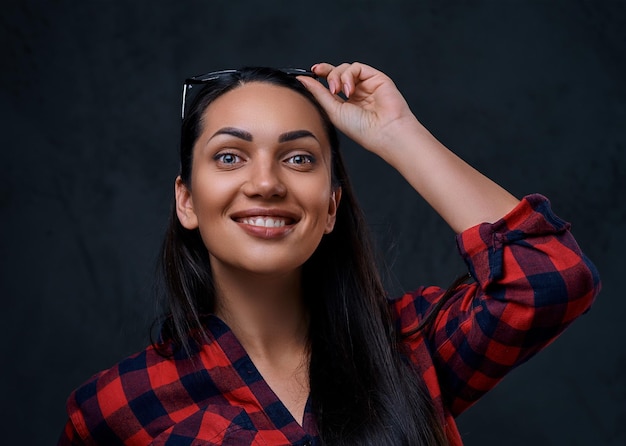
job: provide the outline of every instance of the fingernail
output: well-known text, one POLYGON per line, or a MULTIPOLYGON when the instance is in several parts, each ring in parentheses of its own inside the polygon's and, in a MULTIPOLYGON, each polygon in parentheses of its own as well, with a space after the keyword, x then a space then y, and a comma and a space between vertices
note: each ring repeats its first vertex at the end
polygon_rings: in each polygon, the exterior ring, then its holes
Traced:
POLYGON ((311 68, 311 71, 315 71, 315 70, 319 65, 319 63, 314 64, 311 68))
POLYGON ((346 97, 349 97, 349 91, 350 93, 349 86, 348 84, 344 84, 343 89, 343 91, 346 97))
POLYGON ((329 89, 332 94, 335 94, 336 92, 336 86, 334 81, 333 80, 329 80, 328 83, 329 89))

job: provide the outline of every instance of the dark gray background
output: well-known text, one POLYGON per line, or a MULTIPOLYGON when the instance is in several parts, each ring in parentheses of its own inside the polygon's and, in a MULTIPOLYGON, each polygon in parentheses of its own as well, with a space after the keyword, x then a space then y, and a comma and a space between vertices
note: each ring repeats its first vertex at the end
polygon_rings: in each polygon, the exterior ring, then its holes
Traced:
MULTIPOLYGON (((307 67, 316 62, 364 61, 383 70, 394 79, 423 123, 449 147, 518 196, 537 191, 549 196, 558 215, 573 222, 573 233, 601 273, 605 287, 593 310, 541 354, 515 372, 458 420, 467 445, 624 445, 626 441, 626 351, 623 334, 625 298, 617 289, 623 283, 626 174, 626 5, 624 1, 337 1, 333 2, 253 1, 4 1, 0 15, 0 116, 2 125, 0 159, 0 277, 2 348, 1 401, 2 444, 54 444, 65 420, 64 403, 70 391, 95 373, 147 344, 149 326, 157 310, 152 298, 153 269, 168 211, 176 168, 181 82, 185 77, 211 70, 252 64, 307 67)), ((393 292, 423 284, 446 285, 465 268, 457 258, 451 229, 382 161, 347 142, 344 146, 358 194, 393 272, 389 282, 393 292)))

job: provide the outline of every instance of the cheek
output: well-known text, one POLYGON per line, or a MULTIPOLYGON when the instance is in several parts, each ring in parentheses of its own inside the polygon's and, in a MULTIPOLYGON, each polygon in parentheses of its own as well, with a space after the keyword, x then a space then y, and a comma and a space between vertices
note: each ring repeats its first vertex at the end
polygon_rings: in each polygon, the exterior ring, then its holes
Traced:
POLYGON ((309 210, 316 215, 317 224, 318 223, 322 225, 326 223, 332 198, 332 190, 330 176, 328 175, 324 175, 310 182, 307 187, 302 187, 300 196, 303 203, 308 203, 309 210))
POLYGON ((314 225, 321 231, 326 232, 327 225, 329 217, 329 210, 331 207, 331 191, 325 189, 330 186, 324 186, 323 192, 318 189, 317 193, 311 193, 305 198, 309 204, 310 211, 315 217, 314 225))
POLYGON ((195 211, 199 218, 206 214, 212 214, 225 208, 232 199, 233 195, 236 194, 236 186, 231 182, 226 179, 222 179, 217 175, 207 175, 197 179, 193 183, 193 191, 197 193, 193 195, 195 211))

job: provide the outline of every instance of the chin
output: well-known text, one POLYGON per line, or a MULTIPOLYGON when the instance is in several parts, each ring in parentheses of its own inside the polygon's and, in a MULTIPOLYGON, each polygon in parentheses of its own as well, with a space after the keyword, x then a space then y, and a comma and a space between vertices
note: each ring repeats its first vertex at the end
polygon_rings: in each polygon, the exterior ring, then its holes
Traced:
POLYGON ((254 275, 271 277, 274 276, 278 277, 283 276, 294 274, 300 274, 301 268, 301 264, 294 266, 294 264, 286 265, 275 265, 266 265, 262 267, 257 266, 252 268, 248 267, 243 267, 239 269, 244 273, 248 273, 254 275))

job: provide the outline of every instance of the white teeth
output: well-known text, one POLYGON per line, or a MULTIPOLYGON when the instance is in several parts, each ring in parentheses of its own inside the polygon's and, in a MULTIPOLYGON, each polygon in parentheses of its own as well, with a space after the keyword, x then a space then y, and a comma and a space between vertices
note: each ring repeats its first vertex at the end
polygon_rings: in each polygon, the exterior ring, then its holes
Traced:
POLYGON ((267 217, 255 217, 251 218, 246 218, 241 220, 245 224, 262 227, 282 227, 286 225, 285 220, 281 219, 275 219, 267 217))

